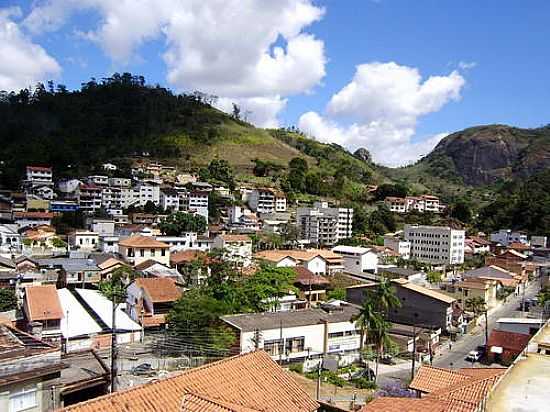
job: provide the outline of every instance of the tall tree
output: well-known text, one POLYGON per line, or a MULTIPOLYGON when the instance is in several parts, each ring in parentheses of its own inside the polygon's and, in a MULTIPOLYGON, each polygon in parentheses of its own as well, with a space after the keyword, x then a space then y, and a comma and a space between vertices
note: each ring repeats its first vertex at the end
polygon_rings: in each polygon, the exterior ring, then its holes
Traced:
POLYGON ((206 231, 207 227, 206 219, 202 216, 197 214, 182 212, 177 212, 172 214, 171 214, 162 220, 159 224, 159 228, 163 234, 170 236, 178 236, 185 232, 194 232, 202 234, 206 231))

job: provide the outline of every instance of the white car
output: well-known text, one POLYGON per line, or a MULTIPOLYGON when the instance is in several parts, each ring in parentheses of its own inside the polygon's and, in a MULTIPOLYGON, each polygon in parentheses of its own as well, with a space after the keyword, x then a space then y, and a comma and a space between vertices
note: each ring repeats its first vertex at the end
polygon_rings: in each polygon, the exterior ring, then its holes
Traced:
POLYGON ((481 352, 475 350, 471 350, 466 357, 466 360, 473 362, 476 362, 480 360, 482 356, 481 352))

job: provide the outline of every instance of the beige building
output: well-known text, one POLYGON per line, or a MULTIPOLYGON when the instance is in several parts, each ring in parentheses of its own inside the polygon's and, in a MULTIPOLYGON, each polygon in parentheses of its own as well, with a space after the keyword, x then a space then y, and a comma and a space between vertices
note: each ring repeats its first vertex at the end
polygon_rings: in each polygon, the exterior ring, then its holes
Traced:
POLYGON ((170 264, 170 254, 169 245, 163 242, 158 241, 150 236, 135 235, 127 238, 119 242, 119 252, 126 261, 134 265, 137 265, 147 260, 154 260, 167 266, 170 264))

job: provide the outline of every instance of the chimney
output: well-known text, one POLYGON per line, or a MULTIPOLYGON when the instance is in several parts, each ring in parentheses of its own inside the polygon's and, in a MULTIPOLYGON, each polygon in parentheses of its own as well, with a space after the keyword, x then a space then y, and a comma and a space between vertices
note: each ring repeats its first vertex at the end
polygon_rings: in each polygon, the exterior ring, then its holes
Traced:
POLYGON ((29 333, 39 339, 42 339, 43 326, 41 322, 33 321, 35 322, 30 322, 28 325, 28 333, 29 333))

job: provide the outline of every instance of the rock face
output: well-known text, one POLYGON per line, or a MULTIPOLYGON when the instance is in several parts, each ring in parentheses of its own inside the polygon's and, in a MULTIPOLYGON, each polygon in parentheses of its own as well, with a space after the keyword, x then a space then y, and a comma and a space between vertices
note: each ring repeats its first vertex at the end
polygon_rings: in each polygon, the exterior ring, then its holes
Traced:
POLYGON ((475 185, 491 184, 500 179, 529 176, 550 166, 550 126, 536 129, 522 129, 499 125, 490 125, 471 128, 450 135, 444 138, 436 147, 423 161, 429 161, 439 157, 446 157, 451 159, 454 164, 457 174, 461 176, 466 184, 475 185))
POLYGON ((353 154, 355 157, 367 163, 372 163, 372 160, 370 152, 365 148, 358 148, 353 154))

